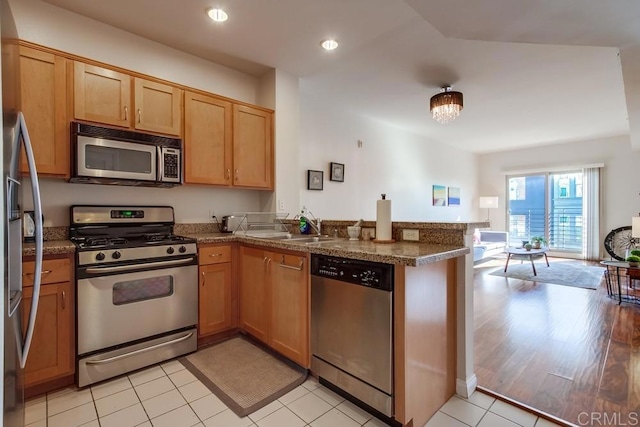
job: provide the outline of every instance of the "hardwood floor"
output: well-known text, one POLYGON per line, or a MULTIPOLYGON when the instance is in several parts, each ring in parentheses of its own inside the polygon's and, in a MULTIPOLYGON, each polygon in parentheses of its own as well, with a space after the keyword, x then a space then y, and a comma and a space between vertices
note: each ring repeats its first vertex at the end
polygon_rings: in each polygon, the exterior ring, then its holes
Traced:
MULTIPOLYGON (((497 258, 474 268, 475 369, 479 385, 537 409, 578 425, 637 425, 640 420, 640 305, 625 303, 621 305, 607 297, 604 279, 596 290, 533 282, 495 276, 487 274, 504 265, 506 259, 497 258), (603 423, 599 424, 592 417, 599 417, 603 423)), ((567 261, 566 259, 550 258, 550 262, 567 261)))

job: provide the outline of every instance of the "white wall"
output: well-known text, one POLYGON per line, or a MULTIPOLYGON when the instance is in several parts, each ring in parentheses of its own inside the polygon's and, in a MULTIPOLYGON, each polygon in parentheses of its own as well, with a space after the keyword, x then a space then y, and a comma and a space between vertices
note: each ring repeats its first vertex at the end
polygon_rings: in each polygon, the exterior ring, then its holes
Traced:
MULTIPOLYGON (((339 106, 303 95, 301 102, 300 166, 297 178, 300 183, 300 203, 308 208, 315 216, 328 219, 347 219, 362 218, 366 220, 376 220, 376 202, 384 192, 392 202, 392 219, 396 221, 435 221, 476 220, 477 212, 472 202, 476 197, 476 155, 426 139, 385 124, 367 119, 350 112, 340 111, 339 106), (457 207, 432 207, 432 186, 435 184, 461 188, 461 205, 457 207), (324 171, 324 191, 306 190, 306 175, 308 169, 324 171), (345 163, 344 183, 329 181, 329 162, 345 163), (362 141, 362 148, 358 148, 358 140, 362 141)), ((426 109, 425 120, 432 120, 426 109)))
POLYGON ((482 195, 500 195, 500 208, 490 211, 494 229, 505 229, 506 214, 505 205, 505 193, 506 189, 505 172, 519 170, 537 170, 542 171, 555 167, 578 166, 587 164, 604 163, 603 178, 602 199, 604 214, 601 222, 602 238, 611 229, 631 224, 631 216, 637 216, 640 209, 640 181, 637 177, 638 165, 640 165, 640 151, 632 151, 629 135, 605 139, 559 144, 526 149, 478 155, 480 168, 478 174, 479 190, 482 195))
POLYGON ((275 91, 275 114, 274 123, 275 137, 277 142, 275 153, 275 192, 262 194, 262 211, 268 211, 287 212, 291 218, 296 214, 300 205, 300 196, 298 179, 300 142, 300 103, 299 78, 281 70, 274 70, 275 91))
MULTIPOLYGON (((220 221, 220 217, 235 212, 254 212, 259 210, 259 191, 251 190, 232 190, 221 188, 206 188, 190 185, 171 188, 158 188, 67 183, 57 179, 40 179, 41 196, 46 226, 69 226, 69 207, 74 204, 121 205, 166 205, 173 206, 177 223, 188 223, 211 222, 208 216, 211 209, 220 221)), ((23 202, 26 210, 33 210, 29 179, 25 178, 23 182, 23 202)))
MULTIPOLYGON (((256 104, 267 97, 270 87, 262 88, 258 79, 117 29, 37 0, 11 0, 19 35, 21 39, 100 61, 239 100, 256 104)), ((133 204, 174 205, 177 222, 209 222, 209 210, 213 209, 217 217, 234 212, 259 210, 260 192, 254 191, 210 188, 203 186, 184 186, 171 189, 144 188, 82 184, 70 184, 60 180, 42 179, 41 183, 46 226, 64 226, 69 224, 68 213, 71 204, 133 204)), ((26 190, 23 199, 26 209, 31 209, 30 194, 26 190)))

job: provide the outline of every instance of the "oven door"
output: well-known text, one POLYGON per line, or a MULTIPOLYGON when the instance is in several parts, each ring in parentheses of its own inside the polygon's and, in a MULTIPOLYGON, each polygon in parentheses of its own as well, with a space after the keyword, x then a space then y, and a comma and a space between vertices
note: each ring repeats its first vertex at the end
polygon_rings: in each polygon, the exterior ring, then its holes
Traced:
POLYGON ((76 170, 79 177, 113 178, 146 181, 157 181, 157 146, 151 145, 139 144, 85 136, 77 136, 77 141, 76 170))
POLYGON ((197 257, 190 257, 182 259, 131 265, 102 266, 84 267, 78 270, 77 294, 78 354, 80 355, 150 337, 183 328, 196 325, 198 310, 197 257), (162 268, 162 264, 192 264, 190 265, 162 268))

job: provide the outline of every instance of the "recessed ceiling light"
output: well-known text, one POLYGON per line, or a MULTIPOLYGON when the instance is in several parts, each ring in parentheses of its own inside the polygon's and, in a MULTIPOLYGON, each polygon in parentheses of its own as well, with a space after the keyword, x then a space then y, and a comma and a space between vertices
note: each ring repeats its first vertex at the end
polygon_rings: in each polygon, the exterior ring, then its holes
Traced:
POLYGON ((321 46, 326 50, 333 50, 337 48, 338 46, 338 42, 332 39, 328 39, 321 42, 321 46))
POLYGON ((209 18, 216 22, 223 22, 227 20, 228 18, 228 14, 221 9, 217 8, 212 8, 207 10, 207 14, 209 18))

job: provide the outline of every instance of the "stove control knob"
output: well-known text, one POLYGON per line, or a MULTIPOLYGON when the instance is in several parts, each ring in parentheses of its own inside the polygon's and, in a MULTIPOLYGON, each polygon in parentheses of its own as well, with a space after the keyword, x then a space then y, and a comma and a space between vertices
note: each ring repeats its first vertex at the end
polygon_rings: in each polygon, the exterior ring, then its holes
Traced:
POLYGON ((185 253, 187 249, 186 248, 185 246, 180 246, 179 251, 181 253, 185 253))
POLYGON ((173 247, 168 247, 166 252, 169 254, 173 254, 175 250, 174 249, 173 247))
POLYGON ((100 251, 97 255, 96 253, 96 259, 97 261, 101 261, 105 259, 105 254, 101 252, 100 251))
POLYGON ((121 258, 121 253, 118 251, 116 251, 112 253, 112 258, 117 259, 121 258))

